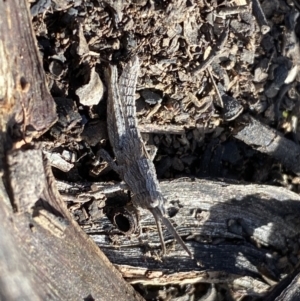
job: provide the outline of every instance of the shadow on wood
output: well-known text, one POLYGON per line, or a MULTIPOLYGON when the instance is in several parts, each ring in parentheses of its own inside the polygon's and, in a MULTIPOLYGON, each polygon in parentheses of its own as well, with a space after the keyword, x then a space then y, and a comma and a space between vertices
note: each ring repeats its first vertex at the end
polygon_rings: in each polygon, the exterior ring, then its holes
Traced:
MULTIPOLYGON (((250 296, 264 296, 270 289, 284 278, 287 274, 291 273, 298 259, 300 225, 299 221, 300 199, 298 195, 283 188, 263 185, 248 185, 217 181, 183 179, 161 182, 161 186, 164 196, 169 202, 166 206, 169 216, 177 227, 177 231, 185 240, 189 248, 195 255, 195 261, 188 258, 182 249, 174 241, 171 235, 165 229, 164 236, 168 248, 167 256, 160 258, 160 252, 159 239, 155 230, 155 222, 149 213, 141 210, 141 223, 142 233, 138 238, 131 235, 129 239, 114 228, 106 215, 94 222, 92 226, 88 224, 82 225, 86 232, 93 238, 110 260, 122 273, 125 278, 132 283, 160 284, 201 282, 222 283, 228 283, 237 294, 247 291, 250 296)), ((66 183, 59 183, 60 190, 66 189, 66 183)))

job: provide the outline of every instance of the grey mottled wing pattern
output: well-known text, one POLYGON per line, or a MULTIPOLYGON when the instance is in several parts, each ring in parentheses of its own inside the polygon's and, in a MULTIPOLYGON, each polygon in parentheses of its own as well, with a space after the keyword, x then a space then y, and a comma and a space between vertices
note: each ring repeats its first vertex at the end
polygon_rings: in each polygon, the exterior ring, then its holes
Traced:
POLYGON ((134 56, 130 61, 125 67, 119 79, 118 83, 120 96, 122 100, 122 104, 127 118, 126 117, 125 123, 126 131, 132 135, 132 138, 136 139, 140 138, 139 132, 137 130, 136 110, 135 101, 135 92, 137 81, 139 70, 139 60, 137 56, 134 56))
POLYGON ((105 74, 107 83, 108 90, 107 109, 107 115, 108 133, 109 139, 115 151, 116 150, 122 150, 124 142, 126 136, 125 119, 126 121, 125 115, 124 108, 123 108, 118 87, 118 76, 117 67, 111 65, 106 70, 105 74))

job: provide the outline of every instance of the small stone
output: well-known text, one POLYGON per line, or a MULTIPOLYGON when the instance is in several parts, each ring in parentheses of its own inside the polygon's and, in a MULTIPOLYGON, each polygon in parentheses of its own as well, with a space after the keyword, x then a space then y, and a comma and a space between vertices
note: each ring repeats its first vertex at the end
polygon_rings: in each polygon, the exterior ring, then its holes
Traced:
POLYGON ((260 68, 256 68, 254 72, 254 77, 253 81, 257 83, 259 83, 265 81, 268 77, 268 73, 264 72, 264 70, 263 69, 259 67, 260 68))
POLYGON ((157 104, 162 102, 162 97, 158 94, 154 92, 153 91, 148 89, 145 89, 140 92, 142 96, 148 104, 153 105, 157 104))

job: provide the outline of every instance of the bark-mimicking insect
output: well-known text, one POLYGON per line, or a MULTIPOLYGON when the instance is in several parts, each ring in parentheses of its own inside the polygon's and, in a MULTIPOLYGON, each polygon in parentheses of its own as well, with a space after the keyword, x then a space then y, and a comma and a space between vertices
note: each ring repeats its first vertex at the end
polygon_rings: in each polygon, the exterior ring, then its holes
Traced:
POLYGON ((120 176, 129 187, 132 193, 132 201, 135 206, 147 209, 153 214, 156 222, 161 243, 163 253, 167 252, 162 234, 161 221, 166 226, 168 230, 182 246, 192 259, 193 255, 181 238, 165 214, 164 206, 164 202, 153 162, 150 160, 141 136, 137 128, 136 110, 135 103, 135 93, 137 80, 139 69, 139 60, 135 55, 125 67, 119 79, 116 66, 110 66, 106 71, 106 79, 108 87, 107 118, 108 135, 116 158, 117 164, 113 162, 109 155, 103 150, 98 151, 98 155, 110 162, 111 166, 120 176))

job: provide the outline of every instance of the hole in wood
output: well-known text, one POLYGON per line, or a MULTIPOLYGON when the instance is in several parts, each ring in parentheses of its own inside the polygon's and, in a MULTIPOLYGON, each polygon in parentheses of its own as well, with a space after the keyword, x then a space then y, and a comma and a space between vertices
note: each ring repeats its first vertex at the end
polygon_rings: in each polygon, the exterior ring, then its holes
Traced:
POLYGON ((171 219, 173 217, 178 213, 179 209, 175 207, 171 207, 169 208, 168 209, 168 214, 171 219))
POLYGON ((128 231, 131 230, 131 227, 129 219, 124 215, 120 213, 114 216, 114 223, 118 228, 118 229, 124 233, 130 232, 128 231))

